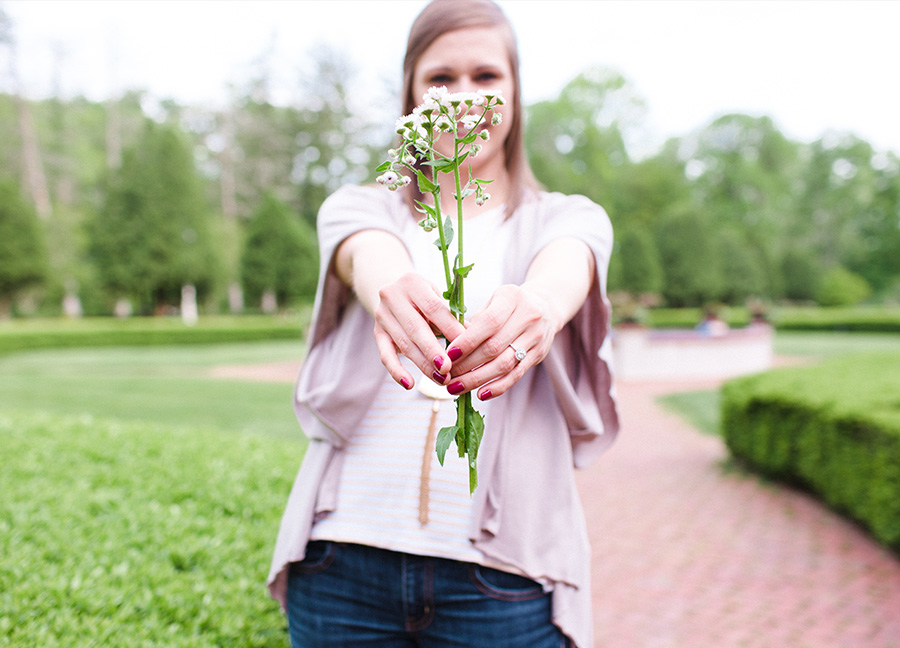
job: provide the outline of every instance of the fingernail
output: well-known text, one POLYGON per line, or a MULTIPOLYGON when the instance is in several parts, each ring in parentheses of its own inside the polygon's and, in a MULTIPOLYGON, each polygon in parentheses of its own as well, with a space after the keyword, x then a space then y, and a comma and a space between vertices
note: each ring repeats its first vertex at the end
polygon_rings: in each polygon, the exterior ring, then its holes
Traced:
POLYGON ((463 354, 461 350, 457 347, 452 347, 446 352, 451 361, 455 361, 459 359, 463 354))
POLYGON ((435 356, 434 360, 433 360, 435 367, 439 370, 441 369, 443 362, 443 358, 440 356, 435 356))
POLYGON ((456 395, 464 391, 464 387, 461 382, 457 381, 449 385, 447 389, 450 394, 456 395))
POLYGON ((490 390, 489 389, 485 389, 478 396, 480 400, 485 401, 491 398, 492 394, 490 390))
POLYGON ((433 372, 432 377, 437 383, 442 385, 444 382, 446 378, 445 376, 441 374, 437 371, 433 372))
POLYGON ((409 381, 405 378, 401 378, 400 382, 403 387, 407 390, 411 389, 411 385, 409 381))

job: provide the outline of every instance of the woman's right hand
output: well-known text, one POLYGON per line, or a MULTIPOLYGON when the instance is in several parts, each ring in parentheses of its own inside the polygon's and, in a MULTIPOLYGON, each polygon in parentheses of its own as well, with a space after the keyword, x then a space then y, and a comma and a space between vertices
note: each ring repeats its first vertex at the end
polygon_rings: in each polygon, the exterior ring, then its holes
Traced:
POLYGON ((396 280, 385 285, 378 291, 379 300, 374 312, 375 321, 374 332, 382 362, 393 378, 407 389, 412 387, 414 379, 400 362, 400 355, 406 356, 427 376, 439 384, 445 384, 452 363, 437 335, 442 335, 447 339, 453 339, 464 331, 463 325, 459 323, 433 285, 422 276, 414 272, 407 272, 396 280))
POLYGON ((416 379, 404 368, 399 355, 406 356, 428 377, 439 384, 445 383, 452 364, 438 335, 454 339, 464 331, 463 325, 459 323, 433 285, 422 276, 414 272, 406 249, 397 237, 388 232, 380 230, 363 230, 349 237, 337 248, 334 268, 341 280, 352 288, 363 305, 375 318, 374 334, 382 362, 395 381, 407 389, 412 389, 416 379))

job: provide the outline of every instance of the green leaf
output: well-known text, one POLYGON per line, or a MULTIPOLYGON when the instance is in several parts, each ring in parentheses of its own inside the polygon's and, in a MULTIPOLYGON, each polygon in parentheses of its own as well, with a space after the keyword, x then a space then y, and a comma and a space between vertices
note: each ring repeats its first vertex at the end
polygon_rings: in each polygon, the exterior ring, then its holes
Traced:
POLYGON ((436 443, 435 447, 437 456, 440 463, 443 467, 446 452, 449 447, 452 440, 457 436, 458 426, 452 426, 444 427, 440 429, 436 438, 436 443))
POLYGON ((475 264, 470 264, 461 268, 455 268, 453 272, 462 279, 466 278, 471 271, 475 264))
POLYGON ((418 187, 421 193, 430 193, 434 192, 436 187, 424 174, 421 170, 417 169, 416 171, 418 183, 418 187))
POLYGON ((376 167, 375 171, 379 173, 383 172, 391 168, 391 161, 386 161, 377 167, 376 167))
POLYGON ((427 214, 433 218, 436 216, 436 210, 432 207, 420 201, 414 201, 417 207, 417 211, 421 213, 427 214))

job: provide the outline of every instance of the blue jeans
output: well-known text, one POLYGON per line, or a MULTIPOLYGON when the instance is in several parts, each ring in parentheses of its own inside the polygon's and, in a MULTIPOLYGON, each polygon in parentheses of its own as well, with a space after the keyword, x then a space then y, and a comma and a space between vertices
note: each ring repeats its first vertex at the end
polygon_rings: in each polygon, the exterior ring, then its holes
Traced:
POLYGON ((287 611, 290 636, 293 648, 452 648, 565 648, 572 645, 551 620, 551 593, 545 593, 539 584, 525 577, 468 563, 406 554, 358 545, 314 540, 308 545, 306 559, 291 566, 288 582, 287 611))

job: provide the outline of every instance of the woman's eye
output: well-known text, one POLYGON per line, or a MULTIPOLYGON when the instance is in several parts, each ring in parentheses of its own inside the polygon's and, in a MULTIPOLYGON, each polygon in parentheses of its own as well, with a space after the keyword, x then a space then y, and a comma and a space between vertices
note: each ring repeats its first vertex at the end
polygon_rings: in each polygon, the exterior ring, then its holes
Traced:
POLYGON ((476 80, 484 82, 489 81, 494 81, 498 79, 499 75, 494 72, 482 72, 477 75, 476 80))
POLYGON ((429 78, 429 83, 433 84, 446 84, 451 82, 452 80, 450 76, 446 74, 439 74, 433 76, 429 78))

